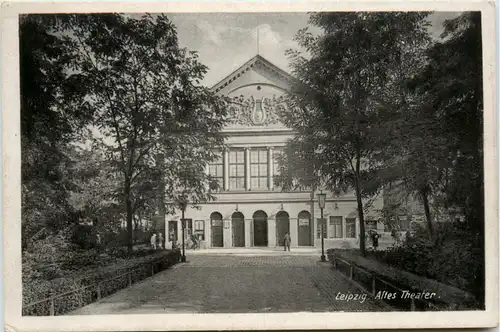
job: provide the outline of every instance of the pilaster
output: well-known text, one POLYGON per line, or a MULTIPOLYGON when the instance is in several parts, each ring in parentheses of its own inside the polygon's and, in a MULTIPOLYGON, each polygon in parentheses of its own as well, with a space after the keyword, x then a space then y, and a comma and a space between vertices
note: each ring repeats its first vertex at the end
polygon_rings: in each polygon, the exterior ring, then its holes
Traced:
POLYGON ((211 220, 207 219, 209 220, 205 220, 205 244, 207 248, 210 248, 212 246, 211 239, 211 220))
POLYGON ((267 153, 268 151, 268 187, 271 191, 274 187, 273 180, 273 173, 274 169, 273 164, 273 148, 271 147, 269 147, 267 153))
POLYGON ((244 220, 245 234, 245 247, 251 247, 251 233, 252 235, 251 226, 252 226, 251 219, 246 219, 244 220))
POLYGON ((228 149, 224 149, 223 154, 223 168, 224 180, 223 189, 226 191, 230 190, 229 189, 229 153, 228 149))
POLYGON ((290 218, 290 232, 291 242, 291 246, 298 246, 298 219, 296 218, 290 218))
POLYGON ((229 248, 233 246, 232 239, 232 220, 230 219, 224 219, 223 222, 223 247, 225 248, 229 248))
POLYGON ((244 152, 245 162, 245 190, 247 190, 251 189, 250 182, 250 150, 249 148, 245 148, 244 152))
POLYGON ((276 221, 273 217, 272 219, 268 219, 268 224, 267 222, 268 228, 268 247, 276 247, 276 221))

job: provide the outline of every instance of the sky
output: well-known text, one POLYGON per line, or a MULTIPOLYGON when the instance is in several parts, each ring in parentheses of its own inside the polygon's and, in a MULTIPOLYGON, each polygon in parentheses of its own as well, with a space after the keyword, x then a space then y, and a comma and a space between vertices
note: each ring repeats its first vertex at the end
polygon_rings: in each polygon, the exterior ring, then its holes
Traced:
MULTIPOLYGON (((289 48, 301 50, 293 38, 298 30, 308 26, 308 13, 213 13, 179 14, 169 13, 168 16, 177 27, 180 46, 199 52, 199 60, 210 69, 202 83, 210 87, 214 85, 246 62, 258 53, 285 71, 290 72, 285 52, 289 48), (257 43, 257 31, 259 31, 258 36, 259 43, 257 43)), ((454 17, 458 13, 450 12, 437 12, 428 17, 432 25, 430 32, 435 38, 441 34, 443 20, 454 17)))

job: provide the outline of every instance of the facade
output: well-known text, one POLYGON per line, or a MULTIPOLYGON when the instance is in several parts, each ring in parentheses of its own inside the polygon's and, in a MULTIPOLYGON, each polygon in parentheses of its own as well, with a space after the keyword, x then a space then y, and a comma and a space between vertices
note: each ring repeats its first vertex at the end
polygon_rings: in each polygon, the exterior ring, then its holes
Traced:
MULTIPOLYGON (((209 165, 207 170, 219 183, 222 190, 215 194, 216 200, 202 204, 196 209, 188 207, 185 213, 185 217, 193 220, 186 225, 186 237, 193 233, 197 233, 202 242, 202 246, 211 248, 254 247, 275 247, 283 245, 284 234, 288 232, 291 237, 291 246, 321 247, 321 233, 318 221, 321 213, 318 204, 317 193, 310 190, 304 190, 285 192, 276 186, 273 179, 277 172, 277 157, 282 151, 286 143, 294 134, 293 130, 284 126, 280 120, 280 114, 288 111, 283 98, 295 79, 262 57, 257 55, 212 88, 216 93, 230 97, 232 101, 229 111, 232 119, 231 123, 224 131, 228 150, 221 151, 219 160, 209 165)), ((324 212, 327 223, 325 234, 325 247, 357 247, 359 232, 356 198, 352 193, 337 198, 328 192, 324 212)), ((165 216, 166 230, 176 241, 180 241, 182 232, 179 214, 165 216)), ((380 231, 384 230, 383 224, 375 221, 372 225, 380 231)), ((378 199, 373 208, 382 208, 382 200, 378 199)))

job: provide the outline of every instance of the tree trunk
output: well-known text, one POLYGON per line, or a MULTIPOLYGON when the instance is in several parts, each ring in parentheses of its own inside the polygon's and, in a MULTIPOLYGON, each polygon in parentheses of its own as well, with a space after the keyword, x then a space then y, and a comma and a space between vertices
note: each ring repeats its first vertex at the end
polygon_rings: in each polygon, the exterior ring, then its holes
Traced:
POLYGON ((132 204, 130 198, 129 184, 126 180, 125 187, 125 193, 126 215, 127 213, 126 219, 128 243, 128 252, 132 254, 133 248, 133 215, 132 204))
POLYGON ((364 258, 366 254, 365 241, 365 229, 364 218, 363 205, 361 191, 361 187, 359 178, 360 168, 360 158, 358 153, 356 160, 355 188, 356 192, 357 204, 358 213, 360 224, 360 253, 364 258))
POLYGON ((432 241, 434 238, 434 234, 432 220, 427 192, 424 188, 420 192, 421 198, 423 202, 426 219, 430 238, 432 241))

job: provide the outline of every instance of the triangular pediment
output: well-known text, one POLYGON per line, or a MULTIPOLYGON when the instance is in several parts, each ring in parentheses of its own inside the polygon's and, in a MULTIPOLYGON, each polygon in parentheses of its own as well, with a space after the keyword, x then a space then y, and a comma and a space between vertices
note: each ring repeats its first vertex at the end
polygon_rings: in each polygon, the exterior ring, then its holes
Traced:
POLYGON ((289 91, 292 85, 296 82, 295 78, 285 71, 272 63, 260 55, 256 55, 248 61, 212 87, 211 90, 219 94, 229 95, 234 93, 239 88, 248 84, 270 84, 281 90, 289 91))
POLYGON ((220 95, 224 95, 230 99, 229 112, 231 122, 230 127, 233 128, 261 127, 274 128, 285 128, 282 122, 282 116, 287 110, 286 95, 292 88, 296 81, 292 76, 259 55, 257 55, 212 87, 212 91, 220 95))

